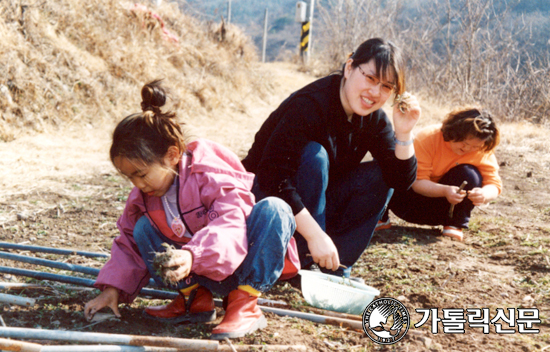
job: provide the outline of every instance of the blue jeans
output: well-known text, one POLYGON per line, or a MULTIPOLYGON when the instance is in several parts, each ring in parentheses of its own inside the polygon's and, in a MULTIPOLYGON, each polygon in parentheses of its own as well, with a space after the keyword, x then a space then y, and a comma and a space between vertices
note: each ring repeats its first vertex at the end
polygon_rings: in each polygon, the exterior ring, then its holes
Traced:
MULTIPOLYGON (((315 142, 311 142, 302 150, 301 163, 296 174, 293 179, 293 183, 305 206, 320 226, 332 239, 339 253, 340 262, 349 268, 344 271, 340 269, 333 274, 349 276, 351 267, 359 258, 370 242, 376 225, 380 217, 383 213, 393 193, 393 189, 387 187, 382 177, 381 169, 376 161, 362 163, 342 179, 334 181, 329 179, 329 155, 321 144, 315 142)), ((297 243, 302 267, 307 268, 314 262, 308 255, 309 251, 306 240, 297 232, 295 238, 297 243)), ((258 199, 263 195, 256 182, 253 191, 258 199)))
MULTIPOLYGON (((473 203, 467 198, 455 205, 452 219, 449 215, 450 204, 445 197, 427 197, 414 192, 412 188, 405 192, 395 192, 395 193, 389 204, 389 209, 397 216, 407 222, 426 225, 434 225, 454 226, 460 228, 468 228, 471 212, 474 207, 473 203)), ((470 190, 474 188, 482 186, 482 177, 479 171, 475 166, 467 164, 462 164, 452 168, 443 176, 439 182, 441 184, 459 186, 464 181, 469 182, 464 190, 470 190)), ((387 220, 387 214, 383 215, 387 220)))
POLYGON ((296 226, 290 206, 280 199, 274 197, 270 197, 262 200, 255 205, 246 222, 247 226, 248 252, 243 262, 232 275, 222 281, 217 281, 192 273, 186 278, 174 285, 166 285, 155 271, 152 264, 155 252, 161 252, 166 249, 160 245, 164 243, 175 245, 173 241, 165 237, 162 233, 152 226, 148 218, 144 216, 139 219, 134 228, 133 235, 139 250, 149 272, 157 284, 162 287, 168 287, 174 289, 182 289, 193 285, 197 283, 222 296, 226 296, 240 285, 249 285, 258 291, 265 292, 271 288, 281 274, 284 266, 284 259, 289 241, 293 234, 296 226))

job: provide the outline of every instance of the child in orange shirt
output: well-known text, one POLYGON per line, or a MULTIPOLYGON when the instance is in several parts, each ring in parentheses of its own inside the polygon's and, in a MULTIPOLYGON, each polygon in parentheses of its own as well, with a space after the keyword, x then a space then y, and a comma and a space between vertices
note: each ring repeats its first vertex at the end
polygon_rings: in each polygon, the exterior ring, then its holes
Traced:
MULTIPOLYGON (((462 229, 468 227, 471 212, 475 206, 485 204, 497 198, 502 189, 502 182, 498 172, 498 164, 493 152, 500 140, 499 131, 492 117, 487 111, 476 108, 460 108, 450 113, 440 126, 430 126, 422 130, 416 137, 414 143, 415 151, 418 162, 417 179, 408 191, 395 192, 388 206, 396 216, 409 222, 427 225, 444 225, 443 235, 462 241, 463 237, 462 229), (466 180, 468 185, 458 193, 459 187, 466 180), (450 207, 454 207, 451 216, 450 207)), ((378 230, 391 227, 387 210, 377 226, 378 230)))

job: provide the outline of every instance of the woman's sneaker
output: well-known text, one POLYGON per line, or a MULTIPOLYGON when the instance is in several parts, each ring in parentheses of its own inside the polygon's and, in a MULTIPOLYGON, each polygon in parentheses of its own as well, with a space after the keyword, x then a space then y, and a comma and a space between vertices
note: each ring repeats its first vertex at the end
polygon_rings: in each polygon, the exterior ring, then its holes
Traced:
POLYGON ((375 231, 387 229, 390 229, 392 225, 390 220, 389 218, 385 221, 381 221, 383 220, 378 221, 378 222, 375 228, 375 231))
POLYGON ((458 241, 463 241, 463 230, 460 228, 452 226, 444 226, 442 233, 443 236, 447 236, 458 241))

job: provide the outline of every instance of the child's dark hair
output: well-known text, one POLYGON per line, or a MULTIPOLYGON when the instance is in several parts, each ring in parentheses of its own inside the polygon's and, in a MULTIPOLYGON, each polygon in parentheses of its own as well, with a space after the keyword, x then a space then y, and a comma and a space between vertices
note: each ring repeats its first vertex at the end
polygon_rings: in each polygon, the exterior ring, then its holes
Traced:
POLYGON ((449 113, 443 122, 441 130, 445 141, 460 142, 468 138, 477 138, 484 142, 482 150, 488 152, 494 150, 500 141, 500 134, 491 114, 486 110, 475 107, 464 107, 455 110, 449 113))
POLYGON ((161 163, 170 146, 175 146, 179 148, 180 152, 185 152, 186 148, 184 140, 184 135, 180 126, 176 120, 176 114, 172 112, 163 113, 160 108, 166 103, 167 92, 161 85, 161 80, 155 80, 145 85, 141 91, 142 102, 141 103, 142 113, 135 113, 128 116, 121 121, 116 127, 113 133, 113 141, 110 150, 110 158, 113 163, 115 158, 119 157, 123 157, 130 160, 140 160, 149 165, 156 163, 161 163))
POLYGON ((354 60, 351 64, 353 68, 368 62, 372 59, 374 60, 376 68, 376 75, 379 77, 387 77, 391 75, 395 75, 396 85, 395 90, 395 94, 403 94, 405 91, 405 63, 400 49, 390 41, 380 38, 372 38, 359 45, 355 52, 353 52, 349 57, 354 60))

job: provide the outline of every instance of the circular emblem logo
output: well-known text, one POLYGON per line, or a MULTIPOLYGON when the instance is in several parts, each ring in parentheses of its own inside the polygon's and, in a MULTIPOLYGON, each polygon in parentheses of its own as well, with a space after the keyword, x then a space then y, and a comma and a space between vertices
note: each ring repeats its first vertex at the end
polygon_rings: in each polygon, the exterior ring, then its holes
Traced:
POLYGON ((394 344, 402 339, 408 331, 410 326, 410 316, 406 307, 398 300, 391 298, 379 298, 370 303, 365 309, 362 316, 362 322, 363 330, 370 339, 376 343, 386 345, 394 344))

